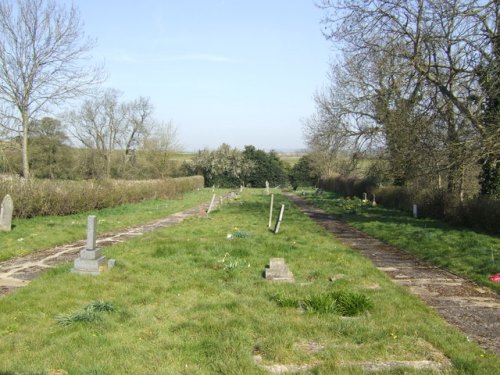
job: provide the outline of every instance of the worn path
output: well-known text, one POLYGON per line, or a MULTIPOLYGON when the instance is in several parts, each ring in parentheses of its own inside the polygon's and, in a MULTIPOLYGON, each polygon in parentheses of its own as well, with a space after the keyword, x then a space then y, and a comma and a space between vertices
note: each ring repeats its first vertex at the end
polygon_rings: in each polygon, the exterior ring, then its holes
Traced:
POLYGON ((493 292, 455 275, 419 260, 414 256, 367 235, 359 231, 330 215, 324 211, 309 204, 303 199, 294 194, 285 193, 288 199, 295 203, 305 214, 324 227, 343 243, 356 250, 373 262, 375 266, 393 279, 397 284, 405 286, 441 315, 445 320, 461 329, 468 337, 478 342, 481 347, 492 351, 500 356, 500 298, 493 292))
MULTIPOLYGON (((0 297, 5 294, 26 285, 43 271, 63 263, 67 263, 73 261, 78 255, 85 245, 85 240, 81 240, 72 243, 59 246, 23 256, 14 258, 0 263, 0 297)), ((199 215, 206 215, 206 210, 210 204, 203 204, 168 216, 168 217, 143 224, 131 227, 119 232, 102 234, 97 237, 97 247, 103 247, 122 242, 135 237, 159 228, 167 227, 181 222, 187 218, 199 215)), ((213 209, 222 202, 223 197, 214 201, 213 209)), ((234 197, 234 193, 228 193, 228 198, 234 197)))

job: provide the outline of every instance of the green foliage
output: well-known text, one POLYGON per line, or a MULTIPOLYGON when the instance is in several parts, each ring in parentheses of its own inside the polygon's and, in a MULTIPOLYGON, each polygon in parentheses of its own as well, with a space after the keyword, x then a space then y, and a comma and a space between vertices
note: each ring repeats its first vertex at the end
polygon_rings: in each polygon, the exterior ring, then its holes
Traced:
POLYGON ((274 302, 281 307, 296 308, 300 306, 303 310, 309 313, 326 314, 334 314, 344 316, 355 316, 360 314, 373 308, 373 304, 370 298, 363 294, 350 291, 342 290, 343 291, 325 292, 314 294, 310 294, 303 298, 295 297, 288 294, 276 294, 270 295, 270 300, 274 302))
POLYGON ((235 148, 231 148, 228 144, 222 144, 217 150, 211 151, 206 149, 200 151, 188 162, 186 162, 184 167, 189 175, 197 174, 203 176, 205 181, 205 186, 234 187, 238 187, 244 183, 244 177, 253 166, 245 161, 241 152, 235 148))
POLYGON ((303 155, 298 161, 291 169, 289 175, 289 179, 292 186, 295 191, 299 186, 305 187, 314 186, 319 180, 319 175, 314 166, 314 162, 311 155, 303 155))
POLYGON ((98 321, 102 319, 102 312, 114 312, 116 309, 112 303, 104 301, 94 301, 80 310, 71 313, 65 314, 60 314, 55 317, 56 322, 61 325, 66 326, 70 325, 74 323, 89 323, 98 321))
POLYGON ((0 179, 0 198, 9 193, 14 201, 14 217, 19 218, 28 218, 36 216, 59 215, 66 215, 108 207, 112 207, 128 203, 137 202, 149 199, 176 197, 183 193, 203 187, 203 178, 198 176, 173 179, 133 181, 103 180, 93 181, 76 181, 44 180, 12 178, 0 179))
POLYGON ((284 164, 275 152, 271 151, 268 153, 262 150, 257 149, 253 146, 245 146, 243 153, 244 159, 253 166, 253 167, 245 177, 245 185, 252 187, 264 187, 267 180, 271 186, 284 186, 288 185, 288 180, 286 168, 284 164))
POLYGON ((214 185, 221 187, 238 187, 242 185, 253 187, 264 187, 267 180, 271 186, 284 186, 288 184, 287 172, 285 166, 276 153, 272 152, 267 153, 261 150, 257 150, 254 146, 246 146, 243 152, 226 144, 224 144, 214 151, 202 150, 195 155, 191 161, 185 163, 186 173, 203 175, 205 182, 205 186, 209 187, 214 185))

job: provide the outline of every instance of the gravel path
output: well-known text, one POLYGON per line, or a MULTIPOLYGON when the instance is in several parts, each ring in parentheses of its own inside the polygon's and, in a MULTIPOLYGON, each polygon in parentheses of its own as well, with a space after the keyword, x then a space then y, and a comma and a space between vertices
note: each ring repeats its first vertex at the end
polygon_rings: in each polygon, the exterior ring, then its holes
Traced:
POLYGON ((392 278, 395 283, 406 287, 442 316, 446 321, 462 330, 468 337, 474 340, 482 347, 500 355, 500 297, 490 290, 479 286, 469 281, 441 269, 419 260, 414 256, 367 235, 355 229, 318 208, 313 207, 297 195, 289 193, 284 193, 288 199, 297 205, 306 215, 324 227, 343 243, 356 250, 372 261, 375 266, 392 278))
MULTIPOLYGON (((14 258, 0 263, 0 297, 18 288, 26 285, 42 272, 59 264, 71 262, 77 257, 79 253, 85 246, 85 240, 80 240, 75 242, 40 251, 23 256, 14 258)), ((208 203, 170 215, 168 217, 128 228, 119 232, 101 234, 97 238, 97 247, 103 247, 113 245, 141 235, 159 228, 167 227, 181 222, 187 218, 193 217, 199 215, 205 215, 209 205, 208 203)), ((214 200, 213 209, 220 204, 223 198, 214 200)), ((234 197, 234 193, 228 193, 228 198, 234 197)))

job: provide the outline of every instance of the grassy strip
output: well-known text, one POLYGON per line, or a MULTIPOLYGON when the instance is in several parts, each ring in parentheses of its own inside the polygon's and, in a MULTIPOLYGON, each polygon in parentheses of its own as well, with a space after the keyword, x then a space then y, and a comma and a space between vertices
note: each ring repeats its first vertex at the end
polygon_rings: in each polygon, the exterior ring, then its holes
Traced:
MULTIPOLYGON (((124 205, 67 216, 53 216, 37 217, 29 219, 13 219, 14 229, 10 232, 0 232, 0 262, 13 257, 28 254, 37 250, 53 247, 62 244, 86 238, 87 215, 98 215, 98 234, 118 230, 164 217, 166 216, 209 201, 212 195, 212 189, 204 189, 199 191, 185 193, 182 199, 163 200, 159 199, 124 205)), ((216 194, 222 194, 226 190, 218 190, 216 194)))
MULTIPOLYGON (((192 218, 176 226, 162 229, 105 249, 106 256, 117 259, 117 266, 97 277, 86 277, 69 273, 69 265, 49 271, 26 287, 0 300, 0 372, 46 374, 59 372, 73 374, 268 374, 264 366, 283 364, 311 365, 315 374, 361 374, 364 370, 348 364, 385 361, 432 360, 442 364, 451 361, 450 374, 492 374, 500 367, 500 358, 482 350, 455 329, 446 324, 416 298, 394 284, 360 255, 336 242, 331 236, 289 204, 279 234, 275 235, 267 229, 269 197, 262 195, 261 190, 253 191, 245 190, 241 200, 224 206, 207 218, 192 218), (313 301, 315 296, 365 295, 372 302, 369 309, 355 317, 345 317, 341 314, 309 313, 293 304, 279 305, 276 295, 295 301, 313 301), (265 282, 262 277, 264 266, 271 257, 284 257, 296 280, 294 284, 265 282), (114 306, 114 312, 99 314, 100 319, 74 319, 72 324, 60 325, 55 318, 89 305, 94 301, 106 301, 114 306), (246 236, 227 236, 239 232, 246 236)), ((428 372, 411 369, 399 369, 384 373, 423 374, 428 372)), ((287 202, 281 196, 275 196, 275 207, 287 202)))
POLYGON ((378 206, 373 207, 370 201, 365 203, 356 198, 346 199, 339 197, 333 193, 325 192, 319 196, 309 192, 304 196, 309 202, 329 212, 337 215, 354 227, 373 236, 414 254, 422 259, 458 274, 496 291, 500 293, 500 284, 487 280, 491 275, 500 272, 500 238, 495 236, 482 234, 466 228, 455 227, 437 220, 421 218, 416 219, 403 212, 378 206))

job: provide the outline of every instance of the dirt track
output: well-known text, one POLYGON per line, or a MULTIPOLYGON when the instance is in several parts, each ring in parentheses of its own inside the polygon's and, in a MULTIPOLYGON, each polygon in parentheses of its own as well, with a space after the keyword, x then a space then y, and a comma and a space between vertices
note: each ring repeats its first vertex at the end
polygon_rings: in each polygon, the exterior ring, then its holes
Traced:
POLYGON ((448 272, 421 261, 412 255, 365 234, 351 227, 322 210, 309 205, 306 201, 294 194, 283 193, 309 217, 324 227, 343 243, 358 251, 373 262, 376 267, 387 274, 398 284, 405 286, 441 315, 445 320, 461 329, 469 338, 475 340, 482 347, 500 355, 500 298, 493 292, 448 272))

